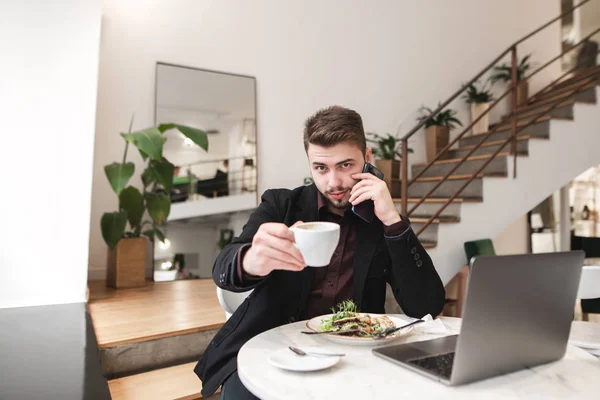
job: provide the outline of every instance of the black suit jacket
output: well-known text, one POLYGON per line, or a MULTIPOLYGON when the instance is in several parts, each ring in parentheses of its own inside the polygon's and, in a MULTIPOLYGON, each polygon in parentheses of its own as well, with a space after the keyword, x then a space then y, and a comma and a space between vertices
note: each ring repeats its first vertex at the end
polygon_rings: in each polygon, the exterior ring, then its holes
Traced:
MULTIPOLYGON (((213 278, 218 286, 229 291, 240 292, 255 288, 214 337, 195 368, 195 372, 203 383, 202 395, 211 395, 237 368, 237 354, 242 345, 253 337, 271 328, 301 320, 304 316, 315 270, 309 267, 300 272, 275 270, 266 279, 241 287, 237 285, 235 257, 240 247, 251 242, 260 225, 266 222, 279 222, 290 226, 300 220, 306 222, 318 220, 317 199, 318 192, 314 184, 290 190, 284 189, 268 190, 263 194, 261 204, 251 215, 240 236, 235 238, 219 253, 213 268, 213 278)), ((362 312, 385 313, 386 282, 390 284, 396 299, 406 314, 413 317, 421 317, 429 313, 435 317, 443 310, 445 290, 429 256, 411 229, 396 237, 385 237, 382 222, 375 218, 372 223, 358 222, 356 234, 356 244, 353 268, 354 280, 354 301, 362 312)))

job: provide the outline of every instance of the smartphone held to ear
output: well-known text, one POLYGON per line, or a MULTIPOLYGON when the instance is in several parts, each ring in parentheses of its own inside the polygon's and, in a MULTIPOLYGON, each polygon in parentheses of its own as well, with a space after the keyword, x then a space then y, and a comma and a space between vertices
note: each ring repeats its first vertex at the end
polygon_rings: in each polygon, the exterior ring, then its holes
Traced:
MULTIPOLYGON (((366 200, 356 205, 352 206, 352 212, 362 219, 367 223, 371 223, 374 217, 374 204, 372 200, 366 200)), ((384 175, 381 171, 371 164, 366 162, 363 168, 362 173, 370 173, 380 179, 383 179, 384 175)))

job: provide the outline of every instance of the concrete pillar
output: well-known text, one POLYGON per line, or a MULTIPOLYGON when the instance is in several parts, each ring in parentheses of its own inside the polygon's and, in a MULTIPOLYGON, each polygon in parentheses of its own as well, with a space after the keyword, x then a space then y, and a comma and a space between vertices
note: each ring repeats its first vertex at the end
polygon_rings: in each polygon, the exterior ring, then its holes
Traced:
POLYGON ((560 189, 560 211, 559 215, 560 227, 560 251, 566 251, 570 250, 571 223, 570 214, 569 187, 568 184, 560 189))

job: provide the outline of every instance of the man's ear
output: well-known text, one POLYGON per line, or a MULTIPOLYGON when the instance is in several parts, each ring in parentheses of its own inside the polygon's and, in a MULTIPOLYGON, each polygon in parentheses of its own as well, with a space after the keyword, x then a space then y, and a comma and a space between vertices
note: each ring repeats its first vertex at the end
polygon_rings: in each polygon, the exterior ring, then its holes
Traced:
POLYGON ((365 161, 372 164, 373 160, 372 153, 372 149, 371 147, 367 147, 365 153, 365 161))

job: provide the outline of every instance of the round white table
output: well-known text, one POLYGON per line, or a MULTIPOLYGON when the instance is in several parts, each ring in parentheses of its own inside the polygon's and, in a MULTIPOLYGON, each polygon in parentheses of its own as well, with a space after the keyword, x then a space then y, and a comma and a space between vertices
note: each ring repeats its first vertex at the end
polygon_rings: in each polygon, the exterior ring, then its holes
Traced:
MULTIPOLYGON (((300 334, 306 327, 303 321, 271 329, 253 338, 242 347, 238 355, 238 374, 244 385, 254 394, 263 400, 326 399, 441 399, 445 400, 526 398, 553 399, 594 399, 600 397, 600 361, 582 349, 569 345, 565 357, 559 361, 461 386, 450 387, 377 357, 371 353, 372 347, 364 347, 336 344, 321 336, 300 334), (311 372, 291 372, 272 366, 268 360, 270 353, 291 345, 299 347, 317 347, 327 350, 347 353, 336 365, 326 370, 311 372)), ((425 340, 458 333, 461 320, 457 318, 441 317, 448 330, 446 334, 434 334, 422 333, 428 327, 415 327, 412 333, 394 342, 396 344, 425 340)))

